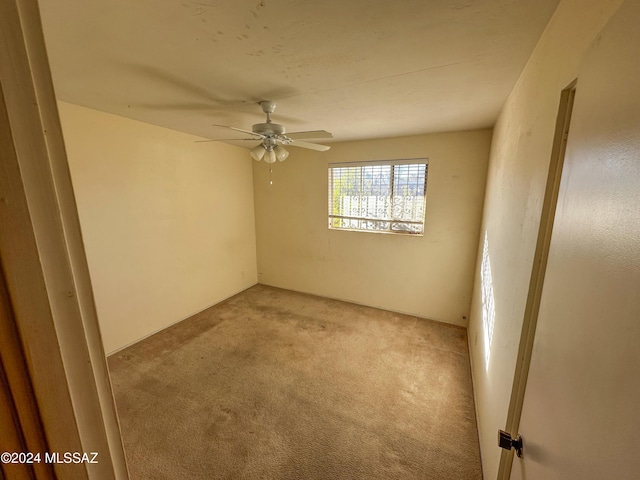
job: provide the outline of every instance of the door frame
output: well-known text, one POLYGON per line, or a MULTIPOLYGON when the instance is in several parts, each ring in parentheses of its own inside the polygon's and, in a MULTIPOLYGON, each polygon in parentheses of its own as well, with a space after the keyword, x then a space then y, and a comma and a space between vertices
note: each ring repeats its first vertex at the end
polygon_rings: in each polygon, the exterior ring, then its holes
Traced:
MULTIPOLYGON (((519 427, 530 365, 548 257, 565 154, 577 84, 577 79, 561 91, 555 131, 536 245, 525 309, 512 389, 508 411, 505 430, 515 439, 518 435, 519 427)), ((502 450, 498 472, 497 480, 509 480, 513 464, 514 450, 502 450)), ((526 441, 524 454, 526 455, 526 441)))
MULTIPOLYGON (((22 376, 7 377, 8 390, 18 410, 24 408, 40 419, 41 428, 48 452, 98 452, 98 464, 53 464, 55 476, 67 479, 128 479, 122 442, 98 323, 89 274, 46 51, 37 0, 1 0, 0 5, 0 259, 7 295, 3 307, 12 314, 3 325, 14 329, 16 335, 2 340, 12 347, 3 350, 3 366, 9 361, 24 362, 27 372, 22 376), (19 381, 29 384, 35 401, 29 406, 21 399, 19 381)), ((24 434, 27 426, 23 421, 16 421, 16 428, 24 434)))
MULTIPOLYGON (((29 452, 33 453, 49 451, 46 438, 27 364, 27 360, 21 344, 7 289, 3 270, 0 263, 0 404, 4 406, 0 410, 0 452, 29 452)), ((56 480, 52 464, 38 462, 21 464, 0 462, 1 478, 21 479, 56 480)))

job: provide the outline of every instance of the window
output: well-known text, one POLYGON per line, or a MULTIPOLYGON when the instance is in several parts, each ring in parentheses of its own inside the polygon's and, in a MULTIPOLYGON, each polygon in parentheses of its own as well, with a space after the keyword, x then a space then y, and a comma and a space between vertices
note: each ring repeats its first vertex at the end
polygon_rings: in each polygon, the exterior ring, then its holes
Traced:
POLYGON ((328 195, 328 221, 330 229, 337 229, 422 235, 424 231, 424 222, 426 199, 427 159, 353 163, 330 165, 328 169, 329 184, 328 195))

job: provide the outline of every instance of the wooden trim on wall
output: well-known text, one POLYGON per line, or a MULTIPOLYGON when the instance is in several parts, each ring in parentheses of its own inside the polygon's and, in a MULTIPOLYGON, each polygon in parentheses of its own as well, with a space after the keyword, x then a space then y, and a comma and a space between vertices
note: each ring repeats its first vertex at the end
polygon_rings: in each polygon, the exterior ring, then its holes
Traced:
MULTIPOLYGON (((505 430, 511 434, 513 438, 517 437, 525 394, 539 311, 557 203, 572 112, 576 89, 577 80, 575 80, 561 92, 551 156, 536 245, 523 321, 515 372, 505 430)), ((502 450, 497 480, 508 480, 511 475, 514 453, 512 448, 510 451, 502 450)))
MULTIPOLYGON (((4 405, 0 410, 0 452, 45 452, 49 451, 35 396, 31 384, 31 380, 11 309, 9 296, 5 284, 4 273, 0 264, 0 405, 4 405)), ((0 467, 6 478, 21 480, 19 479, 55 480, 53 465, 42 462, 30 464, 7 464, 3 462, 0 467)))
MULTIPOLYGON (((36 0, 3 0, 0 4, 0 226, 0 255, 9 301, 48 449, 53 452, 98 452, 98 464, 53 464, 55 476, 66 479, 128 479, 120 433, 95 308, 78 218, 36 0)), ((13 396, 13 383, 8 384, 13 396)))

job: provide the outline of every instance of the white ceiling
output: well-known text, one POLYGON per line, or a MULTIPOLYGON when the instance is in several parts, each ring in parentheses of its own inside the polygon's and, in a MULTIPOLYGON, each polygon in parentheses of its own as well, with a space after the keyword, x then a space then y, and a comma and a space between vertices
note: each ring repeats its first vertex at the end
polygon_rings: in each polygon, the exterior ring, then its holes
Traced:
POLYGON ((257 100, 274 100, 279 104, 272 120, 286 125, 288 131, 326 129, 339 141, 491 127, 559 0, 103 0, 39 0, 56 92, 61 100, 209 138, 230 138, 227 130, 211 126, 219 123, 249 129, 253 123, 265 121, 257 100))

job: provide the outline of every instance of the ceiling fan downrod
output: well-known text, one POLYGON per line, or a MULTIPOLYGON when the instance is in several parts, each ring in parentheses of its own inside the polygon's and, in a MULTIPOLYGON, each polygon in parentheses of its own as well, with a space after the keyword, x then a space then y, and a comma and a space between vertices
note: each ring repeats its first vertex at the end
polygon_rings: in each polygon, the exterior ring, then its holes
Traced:
POLYGON ((276 103, 271 101, 261 101, 259 103, 264 113, 266 114, 267 118, 267 123, 271 123, 271 119, 270 114, 274 112, 276 108, 276 103))
POLYGON ((275 136, 277 137, 286 135, 284 126, 276 123, 273 123, 270 116, 276 109, 276 103, 271 101, 262 101, 258 103, 267 117, 266 122, 262 123, 254 124, 252 129, 254 133, 260 134, 269 137, 275 136))

